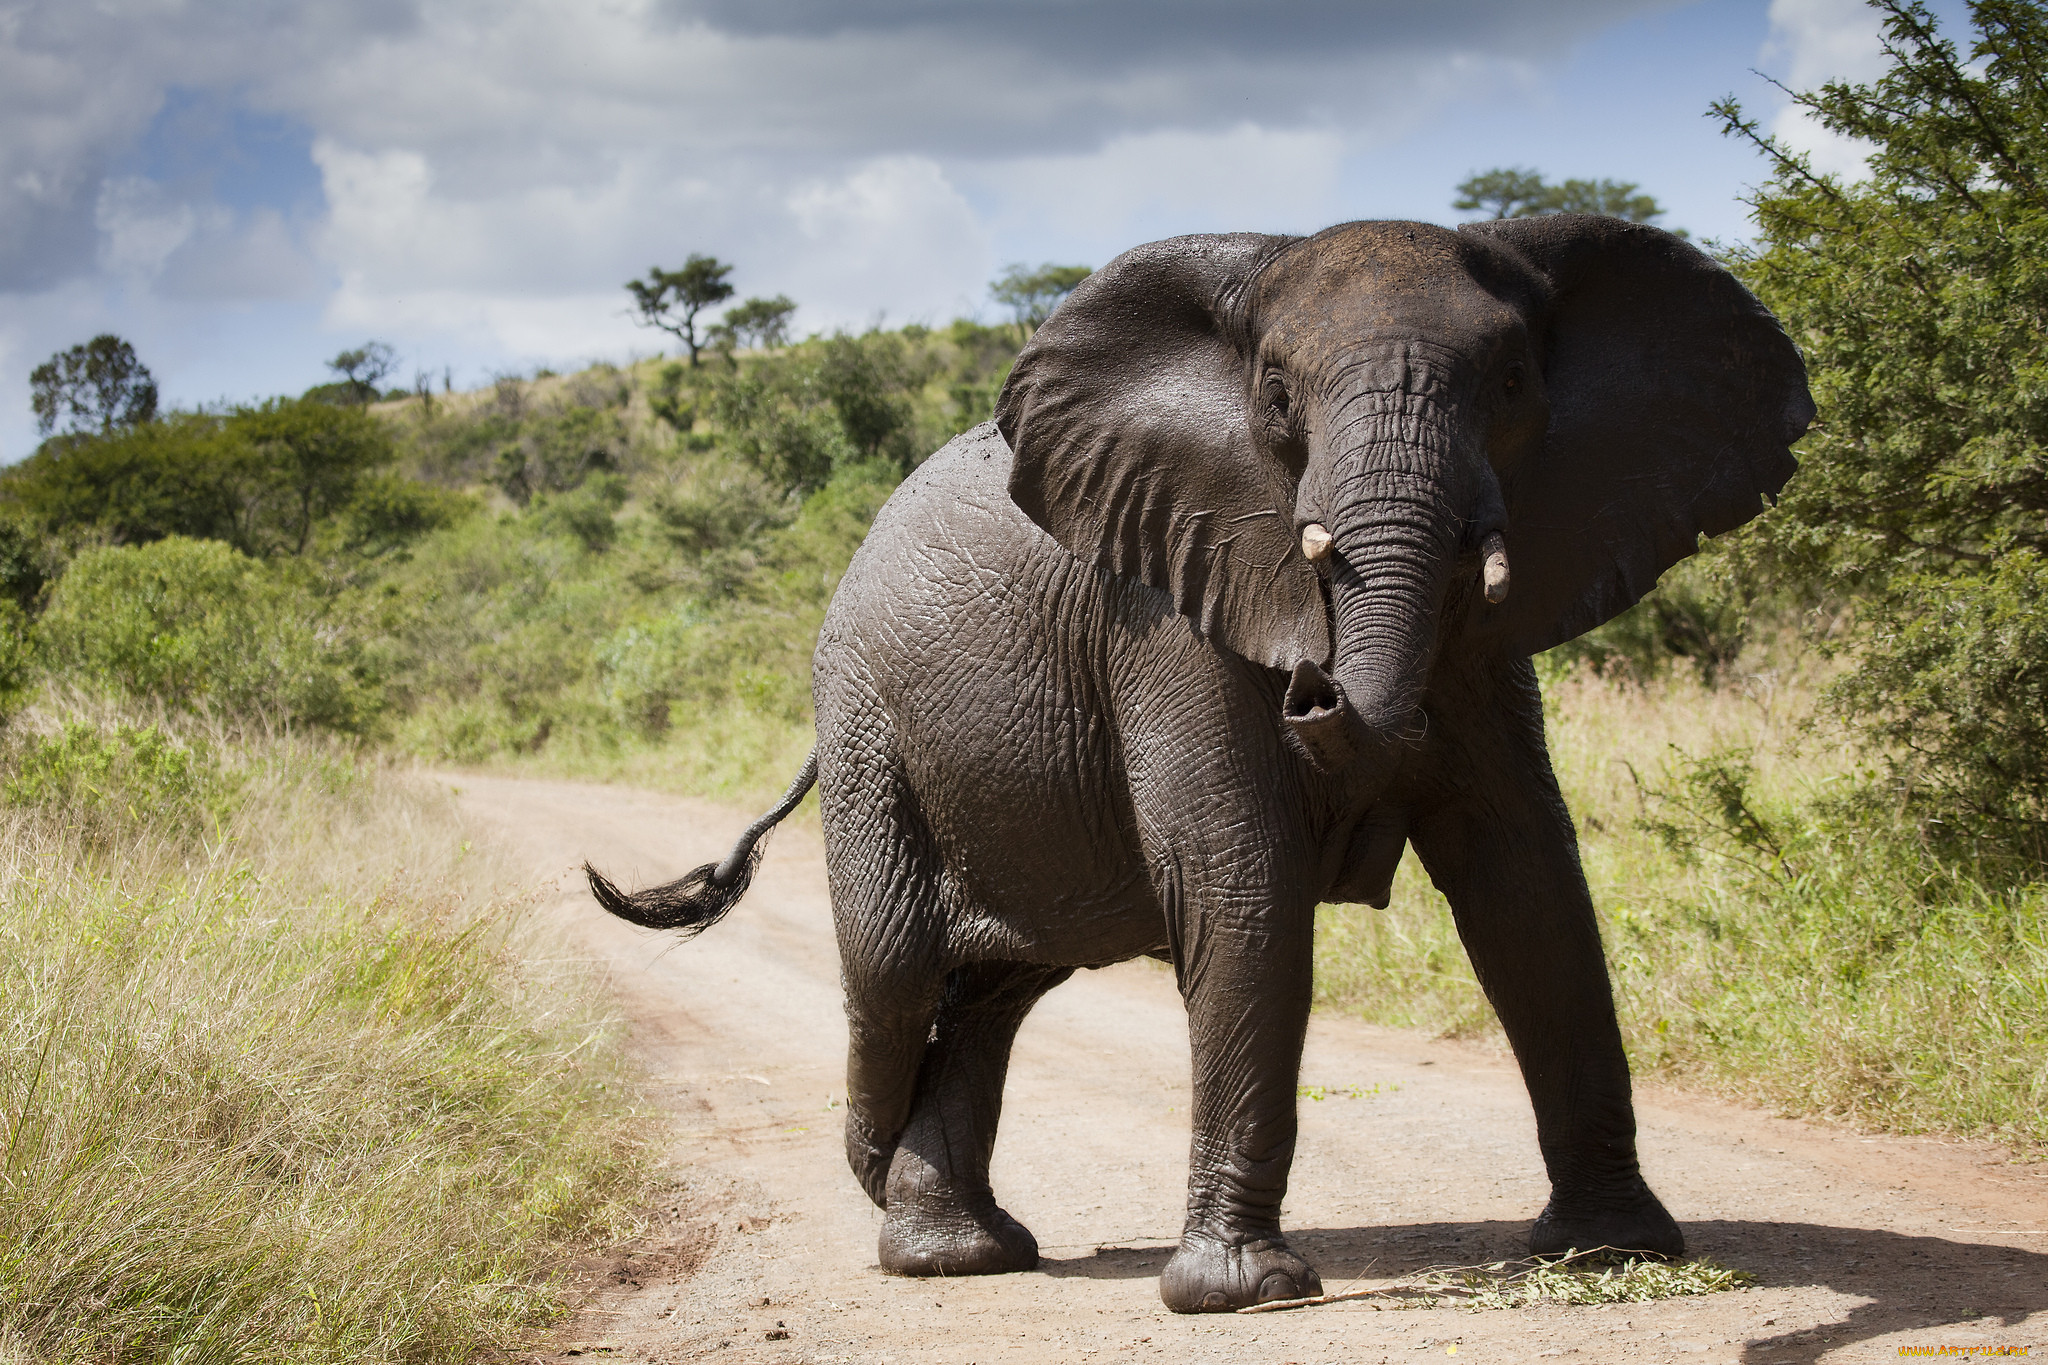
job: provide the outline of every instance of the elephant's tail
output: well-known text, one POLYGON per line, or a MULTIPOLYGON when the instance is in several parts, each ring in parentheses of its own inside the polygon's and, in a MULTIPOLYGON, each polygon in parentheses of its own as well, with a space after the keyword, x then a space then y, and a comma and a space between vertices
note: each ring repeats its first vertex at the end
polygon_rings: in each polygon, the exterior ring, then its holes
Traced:
POLYGON ((674 882, 627 894, 587 863, 583 866, 595 898, 606 911, 645 928, 679 931, 687 939, 719 921, 747 892, 761 856, 759 843, 769 831, 795 808, 817 781, 817 752, 814 746, 798 776, 775 806, 748 827, 722 862, 700 866, 674 882))

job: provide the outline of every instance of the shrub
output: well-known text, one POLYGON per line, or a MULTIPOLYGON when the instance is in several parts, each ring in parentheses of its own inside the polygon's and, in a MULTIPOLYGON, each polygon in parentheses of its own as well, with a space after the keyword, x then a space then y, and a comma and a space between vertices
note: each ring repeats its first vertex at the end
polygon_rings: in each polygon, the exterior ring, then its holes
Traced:
POLYGON ((216 755, 203 745, 180 741, 158 727, 117 724, 108 730, 73 719, 52 735, 27 737, 12 752, 0 796, 8 805, 51 812, 65 825, 102 841, 113 830, 149 827, 161 835, 184 838, 216 832, 240 785, 236 777, 223 769, 216 755))
POLYGON ((52 442, 0 478, 0 498, 22 518, 65 540, 94 539, 137 545, 172 536, 222 540, 251 555, 303 554, 314 545, 319 527, 351 504, 361 481, 396 458, 388 427, 359 409, 306 400, 273 400, 220 413, 184 413, 107 435, 52 442))
POLYGON ((2017 854, 2022 878, 2048 864, 2048 609, 2048 559, 2034 549, 2014 549, 1982 572, 1907 576, 1864 613, 1860 665, 1830 690, 1835 705, 1883 744, 1889 797, 1925 815, 1929 836, 1992 875, 1991 861, 2017 854))
POLYGON ((311 592, 284 572, 267 568, 221 543, 173 537, 146 546, 97 549, 81 554, 58 583, 37 632, 50 667, 101 692, 193 710, 204 709, 235 720, 310 724, 360 733, 379 709, 378 690, 356 648, 311 592))
POLYGON ((1825 176, 1726 101, 1716 108, 1727 129, 1762 150, 1772 173, 1754 198, 1761 241, 1733 261, 1802 347, 1823 421, 1799 447, 1803 467, 1776 508, 1739 535, 1788 592, 1847 598, 1862 626, 1845 651, 1851 674, 1833 695, 1874 756, 1886 757, 1936 844, 1964 828, 1963 851, 2042 865, 2048 746, 2037 742, 2048 633, 2026 616, 2039 610, 2040 556, 2048 554, 2048 391, 2041 339, 2048 314, 2048 7, 2011 0, 1970 0, 1973 44, 1965 57, 1920 0, 1878 0, 1891 67, 1872 84, 1832 83, 1792 99, 1830 132, 1871 146, 1866 179, 1825 176))

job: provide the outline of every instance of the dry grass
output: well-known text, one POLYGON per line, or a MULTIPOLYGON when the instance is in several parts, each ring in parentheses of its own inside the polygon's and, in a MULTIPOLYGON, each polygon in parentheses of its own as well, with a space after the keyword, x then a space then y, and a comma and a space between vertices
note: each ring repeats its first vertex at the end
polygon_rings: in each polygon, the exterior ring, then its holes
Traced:
MULTIPOLYGON (((56 1361, 454 1361, 514 1340, 562 1311, 550 1274, 569 1250, 607 1232, 640 1187, 631 1097, 591 984, 523 920, 447 804, 333 752, 286 739, 233 747, 189 729, 162 746, 98 724, 105 762, 74 732, 68 760, 89 780, 11 786, 0 824, 0 1355, 56 1361), (153 810, 181 798, 209 820, 159 823, 153 810)), ((16 728, 7 771, 18 776, 52 742, 16 728)))

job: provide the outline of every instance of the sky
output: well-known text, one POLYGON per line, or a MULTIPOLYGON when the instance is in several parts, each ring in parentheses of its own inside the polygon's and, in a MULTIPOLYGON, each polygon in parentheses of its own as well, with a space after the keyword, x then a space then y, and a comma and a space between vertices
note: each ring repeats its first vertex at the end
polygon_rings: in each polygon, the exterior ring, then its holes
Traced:
POLYGON ((1453 224, 1457 182, 1492 166, 1638 182, 1696 237, 1734 242, 1750 231, 1742 198, 1760 163, 1705 115, 1726 94, 1827 166, 1854 172, 1858 151, 1799 121, 1765 75, 1798 89, 1882 70, 1875 16, 1858 0, 693 0, 0 0, 0 463, 35 449, 27 373, 54 352, 109 330, 132 342, 173 406, 246 401, 327 381, 326 358, 374 338, 397 349, 401 384, 424 372, 472 388, 496 374, 648 355, 675 342, 633 325, 623 282, 699 251, 732 263, 739 296, 785 294, 799 301, 798 332, 1000 316, 986 286, 1010 262, 1101 264, 1125 247, 1177 233, 1220 230, 1306 232, 1353 218, 1413 218, 1453 224))

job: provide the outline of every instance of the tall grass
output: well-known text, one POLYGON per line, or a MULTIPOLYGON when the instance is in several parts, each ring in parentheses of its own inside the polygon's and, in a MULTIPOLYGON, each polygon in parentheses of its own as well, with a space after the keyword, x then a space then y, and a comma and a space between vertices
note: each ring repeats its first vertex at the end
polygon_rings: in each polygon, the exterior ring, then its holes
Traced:
MULTIPOLYGON (((1799 661, 1735 670, 1716 688, 1680 671, 1643 684, 1600 676, 1582 667, 1546 679, 1549 739, 1599 913, 1624 1031, 1637 1070, 1768 1102, 1787 1112, 1841 1117, 1877 1129, 1991 1136, 2028 1149, 2048 1143, 2048 887, 1986 877, 1944 859, 1905 818, 1888 815, 1881 788, 1811 716, 1820 684, 1811 665, 1799 661)), ((1443 902, 1410 858, 1403 866, 1389 910, 1327 906, 1318 927, 1318 1000, 1380 1022, 1458 1035, 1498 1035, 1443 902)))
POLYGON ((0 814, 0 1356, 57 1361, 322 1362, 467 1360, 482 1346, 507 1345, 562 1312, 562 1290, 549 1277, 570 1250, 606 1233, 641 1187, 636 1121, 611 1030, 585 981, 501 900, 449 808, 385 774, 289 739, 234 746, 196 731, 88 720, 38 735, 33 716, 9 738, 7 804, 0 814))

